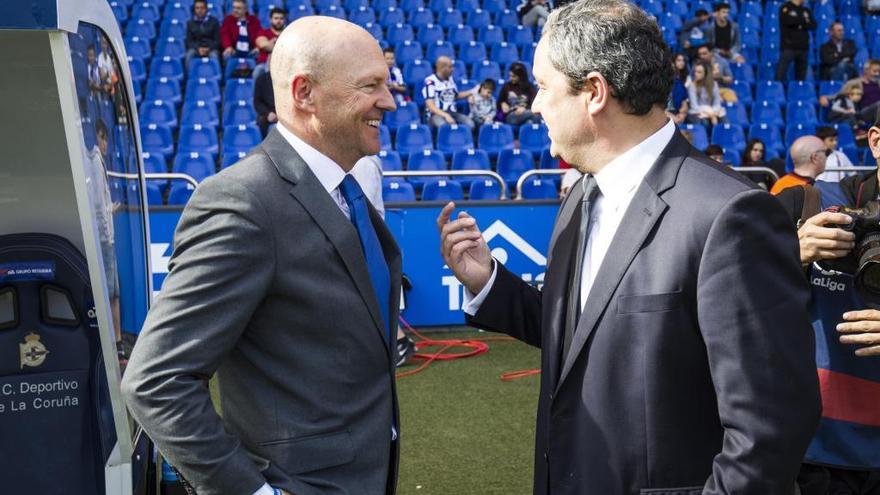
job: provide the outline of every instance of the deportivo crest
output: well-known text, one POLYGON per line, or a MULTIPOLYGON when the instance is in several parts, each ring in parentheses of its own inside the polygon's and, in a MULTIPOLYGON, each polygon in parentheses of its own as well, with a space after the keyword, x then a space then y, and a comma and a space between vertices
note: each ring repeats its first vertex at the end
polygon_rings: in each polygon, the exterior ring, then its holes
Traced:
POLYGON ((49 352, 43 343, 40 342, 40 336, 32 332, 25 336, 25 342, 20 344, 20 369, 26 366, 33 367, 37 367, 43 364, 49 352))

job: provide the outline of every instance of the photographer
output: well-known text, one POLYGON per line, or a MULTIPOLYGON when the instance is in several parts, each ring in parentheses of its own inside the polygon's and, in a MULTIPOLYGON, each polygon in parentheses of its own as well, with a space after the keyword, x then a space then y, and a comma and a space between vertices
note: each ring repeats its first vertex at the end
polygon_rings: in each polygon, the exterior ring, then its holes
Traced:
MULTIPOLYGON (((823 418, 806 454, 798 480, 803 495, 848 494, 880 494, 880 357, 880 309, 880 295, 864 289, 874 281, 865 275, 870 267, 860 265, 872 256, 870 252, 862 257, 862 248, 875 232, 880 234, 880 222, 869 217, 880 212, 877 207, 880 178, 876 169, 860 175, 847 177, 838 183, 817 181, 814 186, 792 187, 777 195, 797 222, 801 258, 811 285, 812 296, 809 308, 816 338, 816 359, 823 404, 823 418), (846 226, 854 221, 859 227, 850 232, 846 226), (823 211, 834 206, 842 207, 840 212, 823 211), (845 215, 846 208, 867 208, 863 211, 850 211, 845 215)), ((875 158, 880 157, 880 128, 876 124, 869 131, 869 144, 875 158)))

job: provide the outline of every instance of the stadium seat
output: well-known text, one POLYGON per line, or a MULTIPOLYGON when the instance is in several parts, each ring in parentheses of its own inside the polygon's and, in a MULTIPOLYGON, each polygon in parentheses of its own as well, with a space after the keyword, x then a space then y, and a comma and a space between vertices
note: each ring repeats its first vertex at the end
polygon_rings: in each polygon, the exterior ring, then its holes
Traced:
POLYGON ((471 79, 475 81, 482 81, 486 79, 490 79, 497 80, 502 79, 501 69, 499 63, 494 61, 484 60, 481 62, 474 65, 472 70, 471 79))
POLYGON ((472 28, 477 30, 481 30, 486 27, 492 24, 491 14, 487 11, 481 9, 477 9, 467 14, 466 24, 472 28))
POLYGON ((439 14, 449 9, 453 9, 454 7, 452 0, 429 0, 428 7, 434 12, 439 14))
MULTIPOLYGON (((407 164, 407 171, 443 171, 447 170, 446 161, 442 153, 438 151, 430 149, 424 149, 419 152, 415 152, 410 155, 407 164)), ((422 185, 428 181, 439 178, 444 178, 446 177, 431 176, 429 177, 410 177, 409 181, 414 184, 417 190, 420 190, 422 185)))
POLYGON ((797 138, 808 135, 815 135, 816 129, 816 125, 811 122, 807 123, 798 123, 790 124, 786 127, 785 134, 785 138, 786 148, 790 148, 792 144, 797 138))
POLYGON ((380 44, 385 43, 384 39, 384 35, 382 27, 377 23, 365 23, 362 27, 374 37, 380 44))
POLYGON ((228 148, 237 149, 251 149, 261 143, 262 137, 259 129, 256 124, 229 125, 225 126, 223 132, 223 145, 224 149, 228 148))
POLYGON ((188 3, 174 2, 169 1, 165 6, 162 16, 163 23, 170 20, 175 20, 185 24, 191 17, 190 5, 188 3))
POLYGON ((739 102, 745 105, 751 105, 753 101, 751 86, 750 82, 739 80, 735 80, 731 87, 737 95, 738 101, 739 102))
POLYGON ((179 59, 185 55, 186 50, 183 38, 169 37, 157 40, 155 54, 157 57, 170 57, 179 59))
POLYGON ((155 152, 142 152, 142 160, 145 173, 167 173, 168 171, 165 157, 161 153, 155 152))
POLYGON ((444 201, 442 202, 462 200, 464 196, 462 185, 457 180, 440 179, 427 181, 424 186, 421 199, 423 201, 444 201))
POLYGON ((168 205, 185 205, 192 195, 195 189, 189 182, 179 181, 174 183, 171 187, 168 198, 168 205))
POLYGON ((210 154, 216 156, 219 151, 219 145, 217 135, 215 128, 197 124, 190 126, 181 126, 178 142, 178 152, 194 152, 210 154))
POLYGON ((112 1, 109 4, 116 20, 121 28, 127 25, 128 17, 128 12, 127 7, 118 2, 112 1))
POLYGON ((379 124, 380 150, 391 150, 393 147, 390 131, 387 125, 379 124))
POLYGON ((313 0, 313 8, 319 11, 327 9, 332 6, 341 7, 342 5, 341 0, 313 0))
POLYGON ((186 35, 186 23, 189 17, 187 15, 187 19, 167 18, 163 19, 158 36, 165 38, 172 37, 185 39, 186 35))
POLYGON ((252 101, 254 92, 253 83, 253 79, 238 78, 238 79, 227 80, 223 93, 223 100, 226 101, 240 101, 239 100, 252 101))
POLYGON ((384 202, 388 203, 397 202, 411 202, 416 201, 416 195, 412 184, 405 181, 401 178, 387 178, 383 180, 382 194, 384 202))
MULTIPOLYGON (((132 82, 137 86, 140 86, 147 78, 145 65, 143 60, 128 56, 128 61, 130 72, 132 82)), ((76 81, 79 82, 79 77, 76 81)))
POLYGON ((166 56, 164 57, 153 57, 150 68, 150 77, 155 78, 159 78, 163 77, 180 81, 184 76, 182 63, 180 59, 166 56))
MULTIPOLYGON (((775 154, 774 157, 784 153, 785 149, 778 127, 772 124, 760 123, 754 123, 749 129, 749 139, 759 139, 763 141, 765 145, 765 149, 769 151, 772 149, 775 154)), ((769 153, 765 153, 765 160, 769 155, 769 153)))
POLYGON ((502 150, 509 150, 514 148, 514 141, 512 127, 506 124, 499 123, 495 123, 491 125, 484 125, 479 128, 478 137, 478 142, 479 148, 485 150, 492 159, 495 159, 502 150))
MULTIPOLYGON (((790 81, 788 84, 788 95, 789 103, 794 102, 801 102, 815 105, 818 101, 815 85, 811 82, 805 81, 790 81)), ((792 118, 789 114, 788 119, 792 118)))
POLYGON ((446 159, 451 158, 454 153, 466 150, 474 147, 472 130, 465 126, 453 124, 440 127, 437 132, 437 149, 446 155, 446 159))
POLYGON ((140 19, 146 22, 154 23, 160 19, 160 13, 157 5, 150 2, 141 2, 133 7, 130 19, 135 22, 140 19))
POLYGON ((748 82, 753 83, 755 79, 754 73, 751 64, 747 62, 743 62, 739 63, 734 63, 730 64, 731 72, 735 80, 739 80, 748 82))
POLYGON ((136 37, 151 41, 155 39, 157 35, 154 22, 142 19, 137 19, 136 21, 128 23, 126 27, 125 34, 125 38, 132 38, 136 37))
POLYGON ((353 23, 363 26, 369 23, 376 23, 376 17, 373 9, 367 6, 361 6, 354 10, 349 10, 350 14, 348 20, 353 23))
POLYGON ((229 81, 238 77, 245 77, 236 73, 244 72, 249 74, 255 67, 255 60, 251 58, 230 58, 225 62, 224 75, 224 80, 229 81))
POLYGON ((821 96, 825 96, 830 97, 837 94, 842 88, 844 83, 841 81, 819 81, 819 87, 818 94, 821 96))
POLYGON ((752 123, 763 123, 781 127, 785 125, 779 105, 775 103, 767 101, 758 101, 752 105, 752 123))
POLYGON ((323 16, 336 18, 338 19, 347 20, 347 16, 343 8, 336 5, 331 5, 319 11, 319 15, 323 16))
POLYGON ((389 150, 381 150, 378 155, 381 165, 383 171, 402 171, 402 161, 400 155, 397 151, 389 150))
MULTIPOLYGON (((447 40, 454 45, 458 46, 475 41, 474 31, 473 28, 468 25, 460 24, 449 29, 447 40)), ((461 51, 459 56, 461 59, 461 51)))
POLYGON ((399 127, 396 139, 396 149, 405 159, 411 154, 433 149, 431 131, 426 125, 413 123, 407 126, 399 127))
POLYGON ((722 102, 722 105, 725 109, 727 118, 729 123, 741 126, 746 127, 750 124, 745 105, 739 102, 722 102))
POLYGON ((222 153, 221 168, 226 168, 236 163, 245 157, 249 152, 244 150, 228 149, 224 149, 222 153))
POLYGON ((427 8, 423 0, 400 0, 398 7, 406 12, 411 12, 418 9, 422 9, 427 8))
POLYGON ((470 41, 459 45, 458 52, 458 60, 466 64, 471 64, 478 63, 487 58, 487 51, 485 45, 481 42, 470 41))
POLYGON ((219 124, 219 118, 216 105, 212 102, 207 102, 203 100, 188 100, 184 102, 181 123, 183 125, 188 125, 199 124, 206 126, 217 127, 219 124))
POLYGON ((479 29, 478 35, 477 39, 488 46, 490 46, 495 43, 499 43, 504 42, 505 38, 503 30, 493 25, 488 25, 479 29))
POLYGON ((449 29, 460 24, 464 24, 464 17, 461 12, 452 8, 449 8, 442 11, 438 12, 438 24, 445 29, 449 29))
POLYGON ((432 11, 425 8, 421 7, 414 10, 409 11, 409 18, 408 22, 413 28, 418 29, 424 26, 435 23, 434 15, 432 11))
POLYGON ((399 128, 420 123, 420 110, 416 104, 409 102, 403 102, 397 105, 397 110, 393 112, 386 112, 383 116, 383 124, 387 126, 392 133, 396 133, 399 128))
POLYGON ((197 101, 199 100, 212 102, 218 104, 221 100, 221 94, 218 81, 204 78, 199 79, 191 79, 187 82, 186 89, 186 99, 192 101, 197 101))
POLYGON ((507 183, 510 188, 515 187, 517 181, 522 174, 529 170, 534 169, 534 159, 532 153, 526 150, 514 149, 504 149, 500 151, 497 163, 497 171, 507 183))
POLYGON ((456 0, 454 7, 462 12, 466 14, 474 11, 480 8, 480 4, 478 0, 456 0))
POLYGON ((171 129, 176 129, 178 122, 175 110, 171 103, 163 100, 151 100, 143 103, 140 108, 139 113, 140 120, 144 125, 153 124, 163 125, 171 129))
POLYGON ((156 100, 163 100, 177 105, 182 101, 182 97, 179 82, 175 80, 164 78, 148 79, 145 96, 145 101, 156 100))
POLYGON ((483 0, 482 5, 484 10, 485 10, 492 14, 499 12, 507 8, 507 4, 506 0, 483 0))
POLYGON ((454 59, 455 57, 455 50, 451 43, 444 41, 439 41, 432 44, 427 47, 426 60, 433 63, 441 56, 445 56, 454 59))
POLYGON ((534 34, 530 28, 517 24, 507 29, 507 42, 520 46, 528 45, 534 42, 534 34))
POLYGON ((733 150, 739 153, 745 150, 746 142, 745 135, 741 126, 735 124, 725 123, 714 126, 712 133, 712 143, 720 146, 726 150, 733 150))
POLYGON ((155 184, 151 181, 146 183, 146 188, 147 202, 148 206, 159 206, 163 205, 163 194, 161 189, 159 185, 155 184))
POLYGON ((519 53, 516 45, 505 42, 491 44, 491 49, 490 60, 496 62, 500 65, 506 65, 519 60, 519 53))
POLYGON ((856 145, 855 137, 852 128, 847 124, 836 123, 834 124, 828 124, 838 131, 838 147, 842 148, 855 147, 856 145))
POLYGON ((547 127, 542 123, 532 123, 520 126, 519 131, 519 144, 520 148, 532 152, 533 155, 538 155, 550 147, 550 140, 547 127))
POLYGON ((470 200, 499 200, 501 196, 502 190, 500 183, 496 180, 492 179, 479 179, 471 182, 468 195, 470 200))
POLYGON ((766 101, 778 104, 784 104, 786 101, 786 96, 782 82, 766 80, 757 83, 756 88, 755 101, 766 101))
MULTIPOLYGON (((400 27, 404 26, 405 20, 404 12, 396 7, 388 7, 387 9, 379 11, 379 9, 374 6, 374 7, 379 13, 379 24, 388 30, 388 34, 390 35, 390 31, 396 27, 394 26, 400 27)), ((411 33, 411 26, 410 31, 411 33)))
POLYGON ((800 123, 815 123, 817 120, 817 116, 815 108, 812 103, 801 101, 790 101, 787 106, 786 113, 786 118, 789 125, 800 123))
POLYGON ((403 71, 404 81, 407 86, 415 89, 421 87, 425 79, 433 73, 433 64, 423 60, 417 60, 404 65, 403 71))
POLYGON ((189 79, 199 79, 201 78, 209 80, 219 81, 222 75, 221 67, 219 62, 216 58, 206 57, 199 58, 192 58, 188 75, 189 79))
POLYGON ((495 13, 495 18, 494 25, 495 25, 507 31, 509 28, 518 26, 522 27, 516 11, 506 8, 495 13))
POLYGON ((560 164, 558 159, 552 157, 551 153, 549 148, 542 150, 540 157, 540 165, 539 163, 541 169, 556 169, 560 168, 560 164))
POLYGON ((257 115, 250 101, 243 100, 239 100, 224 106, 223 121, 224 126, 231 126, 255 124, 257 115))
POLYGON ((417 41, 405 41, 397 44, 395 47, 396 62, 400 65, 404 65, 415 60, 420 60, 424 58, 424 54, 422 44, 417 41))
POLYGON ((213 156, 197 152, 184 152, 178 154, 174 160, 172 171, 174 172, 188 175, 199 182, 214 174, 215 170, 213 156))
POLYGON ((165 126, 154 124, 148 124, 141 127, 141 143, 143 151, 153 153, 158 153, 165 156, 173 155, 174 147, 171 130, 165 126))
POLYGON ((532 177, 522 183, 521 198, 528 200, 546 200, 550 199, 554 200, 558 199, 559 195, 555 181, 548 178, 532 177))
POLYGON ((705 128, 702 124, 687 123, 679 125, 679 129, 682 131, 687 131, 691 134, 692 138, 691 142, 694 147, 702 151, 709 145, 709 142, 707 132, 705 128))
MULTIPOLYGON (((420 27, 415 38, 423 45, 427 45, 437 41, 442 41, 444 37, 443 29, 439 26, 435 24, 431 24, 420 27)), ((455 43, 454 41, 450 40, 448 41, 455 43)))

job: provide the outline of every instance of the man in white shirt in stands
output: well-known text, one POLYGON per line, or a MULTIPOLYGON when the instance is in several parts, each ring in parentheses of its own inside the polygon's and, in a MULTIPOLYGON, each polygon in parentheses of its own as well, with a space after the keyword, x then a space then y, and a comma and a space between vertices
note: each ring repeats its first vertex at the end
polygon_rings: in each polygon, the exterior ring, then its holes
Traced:
POLYGON ((816 179, 828 182, 838 182, 843 178, 847 176, 857 174, 853 171, 843 172, 836 169, 853 167, 853 164, 847 155, 838 149, 839 138, 838 132, 834 127, 828 126, 821 126, 816 129, 816 137, 821 139, 830 153, 827 157, 825 171, 820 174, 816 179))
POLYGON ((476 125, 470 117, 457 111, 456 100, 468 98, 474 93, 474 88, 460 93, 453 77, 453 64, 451 58, 444 56, 439 56, 435 63, 435 73, 425 79, 422 91, 426 106, 426 117, 430 126, 439 127, 449 124, 459 124, 472 128, 476 125))

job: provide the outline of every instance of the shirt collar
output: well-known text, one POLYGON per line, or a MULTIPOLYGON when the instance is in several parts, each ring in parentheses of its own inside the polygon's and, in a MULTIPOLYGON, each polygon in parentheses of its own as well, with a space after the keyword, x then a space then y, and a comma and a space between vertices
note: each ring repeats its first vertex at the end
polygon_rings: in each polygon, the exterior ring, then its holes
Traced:
POLYGON ((345 174, 344 170, 334 161, 308 144, 286 128, 283 124, 279 123, 276 128, 300 156, 319 181, 326 191, 329 193, 338 188, 344 178, 345 174))
POLYGON ((666 125, 643 141, 612 160, 595 175, 598 186, 603 196, 613 202, 623 199, 640 184, 667 145, 673 137, 675 129, 675 125, 670 119, 666 125))

